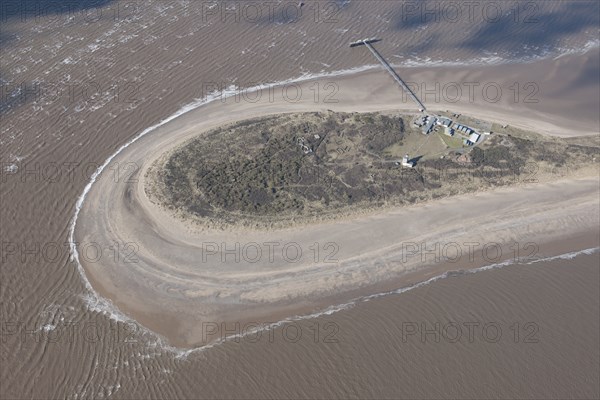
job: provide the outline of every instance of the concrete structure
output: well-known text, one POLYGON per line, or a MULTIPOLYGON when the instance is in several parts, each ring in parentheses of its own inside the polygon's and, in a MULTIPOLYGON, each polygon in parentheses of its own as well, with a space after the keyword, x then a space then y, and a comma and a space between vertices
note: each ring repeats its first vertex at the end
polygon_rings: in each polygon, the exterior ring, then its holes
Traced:
POLYGON ((409 160, 409 155, 407 154, 403 157, 401 165, 404 167, 411 168, 415 165, 414 164, 413 162, 409 160))
POLYGON ((354 47, 364 45, 366 45, 368 42, 369 44, 374 43, 379 41, 381 40, 376 38, 372 38, 370 39, 366 39, 358 40, 354 42, 350 43, 350 47, 354 47))

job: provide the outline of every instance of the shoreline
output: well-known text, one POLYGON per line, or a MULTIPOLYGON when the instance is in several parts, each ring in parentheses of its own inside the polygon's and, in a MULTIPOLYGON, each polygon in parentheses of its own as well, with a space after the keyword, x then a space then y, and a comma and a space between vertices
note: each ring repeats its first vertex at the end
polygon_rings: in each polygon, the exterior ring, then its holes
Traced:
MULTIPOLYGON (((179 326, 174 318, 164 314, 138 313, 128 309, 126 304, 114 304, 111 300, 110 305, 148 331, 151 335, 156 336, 166 349, 178 353, 181 358, 193 352, 201 351, 254 333, 252 328, 257 327, 260 332, 290 323, 324 316, 354 308, 371 299, 398 295, 421 286, 430 284, 442 279, 509 267, 522 268, 539 263, 567 256, 569 258, 587 254, 597 254, 600 250, 600 234, 597 230, 584 233, 578 233, 563 239, 540 244, 539 258, 518 258, 511 256, 491 262, 479 255, 465 268, 457 268, 460 264, 445 262, 434 264, 425 264, 420 268, 406 273, 388 281, 359 288, 344 293, 322 298, 312 306, 294 307, 284 304, 269 309, 265 318, 241 318, 223 321, 205 321, 213 330, 215 322, 218 326, 216 331, 208 331, 208 325, 200 327, 201 333, 210 339, 206 342, 190 343, 177 341, 179 326), (228 333, 220 330, 224 327, 239 331, 239 335, 228 333)), ((109 299, 111 294, 97 281, 91 276, 87 276, 99 296, 109 299)))
MULTIPOLYGON (((201 253, 189 254, 188 259, 191 263, 189 268, 183 268, 182 255, 167 257, 171 261, 155 263, 151 259, 170 253, 164 251, 158 243, 153 242, 154 238, 144 234, 144 240, 151 240, 140 247, 144 256, 142 260, 143 265, 130 265, 131 269, 124 270, 122 265, 117 264, 110 267, 98 263, 81 267, 84 280, 89 280, 90 288, 104 286, 105 293, 112 293, 106 296, 118 307, 125 309, 128 303, 133 315, 143 315, 142 309, 156 311, 148 315, 146 325, 141 321, 144 317, 134 318, 145 326, 157 324, 163 326, 152 330, 161 334, 163 329, 174 326, 179 332, 177 336, 169 335, 169 343, 196 343, 198 338, 186 337, 184 333, 190 331, 190 321, 208 318, 212 315, 231 315, 234 321, 247 313, 240 310, 240 304, 251 304, 258 300, 255 294, 247 293, 234 294, 236 288, 248 287, 243 282, 252 276, 252 268, 245 270, 236 266, 234 270, 228 270, 222 279, 233 279, 232 285, 220 286, 219 281, 214 274, 224 269, 215 267, 199 270, 194 268, 193 259, 198 257, 201 253), (192 285, 185 289, 189 279, 200 279, 208 284, 204 287, 192 285), (155 298, 151 293, 160 287, 165 292, 155 298), (176 319, 171 318, 168 323, 162 323, 168 315, 179 315, 176 319), (178 300, 167 306, 166 297, 178 300), (100 279, 99 273, 104 274, 104 278, 100 279), (204 311, 198 311, 199 307, 204 307, 204 311), (147 304, 139 299, 149 300, 147 304), (163 312, 157 312, 162 306, 163 312), (206 299, 212 299, 207 304, 206 299), (224 286, 228 289, 223 292, 224 286)), ((103 244, 101 232, 111 232, 124 243, 135 238, 134 232, 161 232, 178 239, 171 241, 173 249, 189 246, 191 242, 198 240, 198 233, 174 224, 171 220, 157 211, 144 196, 136 196, 135 193, 143 193, 143 178, 134 183, 119 182, 115 185, 106 181, 107 177, 100 174, 98 181, 92 180, 78 203, 81 208, 81 215, 85 222, 77 222, 77 216, 73 219, 71 243, 76 237, 80 243, 99 240, 103 244), (123 203, 118 207, 114 204, 95 201, 92 205, 90 199, 84 200, 89 192, 106 196, 109 190, 115 191, 116 185, 123 193, 116 198, 123 203), (87 214, 98 210, 106 210, 120 226, 129 228, 118 232, 113 222, 91 218, 87 214), (75 236, 75 223, 80 230, 83 223, 87 225, 88 236, 75 236), (138 223, 143 223, 139 228, 130 228, 138 223), (147 219, 147 215, 153 215, 153 221, 147 219), (106 192, 97 187, 102 186, 106 192)), ((236 120, 246 119, 250 116, 268 115, 273 113, 323 110, 310 102, 299 104, 292 104, 284 102, 272 104, 256 104, 228 105, 219 104, 215 101, 191 112, 171 118, 159 126, 149 128, 134 140, 125 145, 106 162, 105 167, 111 162, 128 161, 139 162, 142 167, 136 172, 135 177, 144 177, 144 167, 152 164, 152 157, 146 157, 154 147, 164 149, 166 145, 173 146, 214 126, 220 126, 226 121, 230 121, 234 111, 236 120), (148 147, 147 153, 136 152, 136 159, 128 159, 125 153, 133 151, 128 146, 135 142, 137 147, 148 147), (199 119, 197 113, 205 116, 199 119), (177 140, 173 137, 177 133, 177 140)), ((397 90, 389 90, 384 74, 356 74, 351 79, 359 79, 351 82, 351 90, 345 93, 346 101, 330 107, 343 111, 373 111, 398 110, 398 105, 394 102, 398 95, 397 90), (371 86, 373 92, 365 90, 371 86)), ((279 287, 279 295, 271 290, 260 306, 260 310, 265 310, 264 302, 276 300, 277 296, 287 296, 291 293, 297 293, 295 299, 308 295, 302 285, 308 284, 315 271, 309 266, 305 266, 310 273, 302 279, 309 279, 306 283, 283 280, 282 275, 295 269, 287 266, 283 271, 263 271, 263 277, 274 287, 279 287), (283 289, 286 285, 293 284, 289 288, 283 289)), ((349 244, 350 248, 357 247, 344 256, 355 266, 350 275, 351 279, 343 284, 338 283, 336 277, 346 276, 349 272, 337 271, 335 275, 323 278, 322 285, 341 289, 341 285, 347 288, 360 281, 362 286, 370 273, 368 266, 363 265, 357 269, 356 254, 368 255, 375 250, 349 244)), ((590 205, 598 205, 597 197, 590 197, 588 192, 587 208, 577 208, 577 216, 590 211, 590 205)), ((448 199, 428 204, 419 204, 418 208, 425 211, 448 199)), ((591 220, 577 219, 580 228, 572 227, 576 231, 593 221, 593 213, 591 220)), ((520 188, 516 190, 512 187, 512 196, 532 190, 531 188, 520 188)), ((548 219, 552 214, 546 204, 546 230, 550 227, 548 219)), ((581 181, 571 180, 565 185, 585 186, 581 181)), ((255 316, 268 314, 271 318, 275 313, 269 311, 257 312, 255 307, 255 316)), ((209 238, 215 241, 222 240, 220 233, 214 233, 209 238)), ((329 230, 321 236, 327 240, 334 231, 329 230)), ((505 237, 516 234, 513 227, 513 233, 509 230, 504 233, 505 237)), ((587 185, 598 184, 595 176, 592 181, 588 180, 587 185)), ((336 235, 344 234, 342 227, 338 226, 336 235)), ((576 213, 561 215, 565 218, 572 218, 576 213)), ((234 235, 231 240, 240 240, 238 235, 234 235)), ((481 197, 481 192, 470 197, 481 197)), ((299 308, 295 305, 283 309, 299 308)), ((307 86, 311 81, 302 83, 307 86)), ((521 231, 516 236, 525 234, 521 231)), ((376 218, 372 216, 364 220, 376 218)), ((492 190, 492 196, 497 192, 492 190)), ((539 225, 542 220, 536 220, 539 225)), ((314 301, 310 307, 314 308, 314 301)), ((350 227, 347 222, 346 229, 350 227)), ((156 237, 162 238, 160 234, 156 237)))

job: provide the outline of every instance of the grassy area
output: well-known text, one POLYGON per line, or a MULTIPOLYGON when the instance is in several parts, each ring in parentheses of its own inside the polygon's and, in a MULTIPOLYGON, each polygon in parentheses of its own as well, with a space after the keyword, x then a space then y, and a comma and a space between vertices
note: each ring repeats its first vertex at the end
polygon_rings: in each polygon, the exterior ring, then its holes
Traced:
POLYGON ((463 141, 461 137, 457 135, 453 136, 449 136, 445 134, 440 132, 441 133, 437 133, 442 140, 446 145, 448 148, 453 149, 459 149, 464 148, 463 141))
POLYGON ((573 166, 598 165, 598 144, 581 140, 576 143, 529 134, 494 134, 481 145, 462 156, 463 146, 461 137, 450 137, 439 132, 425 136, 410 126, 411 117, 398 115, 333 113, 329 112, 286 115, 250 120, 213 130, 186 143, 152 168, 148 181, 154 184, 147 191, 153 200, 184 214, 215 221, 268 224, 300 217, 307 218, 335 215, 360 207, 370 208, 393 204, 404 204, 492 187, 522 182, 525 177, 563 174, 573 166), (398 167, 397 162, 406 153, 418 160, 414 169, 398 167))

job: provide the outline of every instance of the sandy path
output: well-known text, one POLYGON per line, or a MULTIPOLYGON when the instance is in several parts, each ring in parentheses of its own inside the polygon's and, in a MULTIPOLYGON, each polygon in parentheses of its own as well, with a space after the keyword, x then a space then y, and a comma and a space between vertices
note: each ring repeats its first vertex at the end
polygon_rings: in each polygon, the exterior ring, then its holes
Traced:
MULTIPOLYGON (((185 140, 222 124, 257 116, 286 112, 335 110, 340 111, 369 111, 408 108, 412 104, 400 102, 399 90, 382 71, 371 71, 341 78, 302 82, 302 99, 295 103, 282 97, 281 90, 263 91, 260 101, 216 101, 182 116, 148 134, 121 152, 99 178, 88 194, 77 223, 76 238, 80 244, 82 264, 95 287, 125 311, 179 345, 193 345, 203 341, 202 323, 228 321, 257 321, 272 320, 273 315, 290 315, 319 307, 321 299, 392 279, 433 261, 436 257, 417 247, 422 241, 437 254, 453 258, 459 251, 463 256, 451 268, 469 268, 469 253, 480 252, 483 244, 495 241, 503 245, 547 242, 594 229, 599 223, 598 180, 591 179, 500 190, 495 192, 464 196, 354 219, 320 224, 311 227, 265 232, 236 232, 198 231, 180 223, 151 203, 144 193, 144 174, 154 159, 185 140), (322 104, 325 92, 315 101, 315 84, 322 88, 332 80, 337 86, 336 102, 322 104), (86 255, 82 250, 90 242, 103 250, 98 260, 93 250, 86 255)), ((467 103, 452 108, 511 121, 512 125, 533 126, 532 113, 514 113, 511 107, 497 106, 487 114, 467 103)), ((569 133, 559 125, 568 126, 566 118, 557 116, 547 133, 569 133)), ((288 90, 288 97, 294 97, 296 87, 288 90)))

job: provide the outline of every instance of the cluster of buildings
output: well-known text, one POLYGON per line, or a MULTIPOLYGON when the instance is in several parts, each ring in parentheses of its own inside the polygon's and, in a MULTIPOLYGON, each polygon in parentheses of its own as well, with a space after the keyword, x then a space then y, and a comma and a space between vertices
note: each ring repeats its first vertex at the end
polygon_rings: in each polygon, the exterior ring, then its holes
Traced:
POLYGON ((471 146, 476 144, 482 136, 472 128, 468 126, 456 123, 447 117, 430 115, 419 115, 414 121, 414 125, 421 128, 423 134, 428 135, 433 131, 437 131, 436 127, 441 127, 443 133, 451 137, 458 133, 462 137, 465 144, 471 146))
POLYGON ((418 117, 414 120, 414 125, 421 128, 423 133, 423 134, 427 134, 431 133, 437 122, 438 118, 434 116, 430 115, 422 115, 418 117))
POLYGON ((454 130, 461 132, 463 135, 465 140, 465 144, 471 146, 477 143, 480 138, 481 135, 478 133, 473 129, 467 126, 459 124, 455 124, 454 126, 454 130))
POLYGON ((470 128, 467 126, 459 124, 454 124, 454 129, 459 131, 467 135, 472 133, 475 131, 471 128, 470 128))

